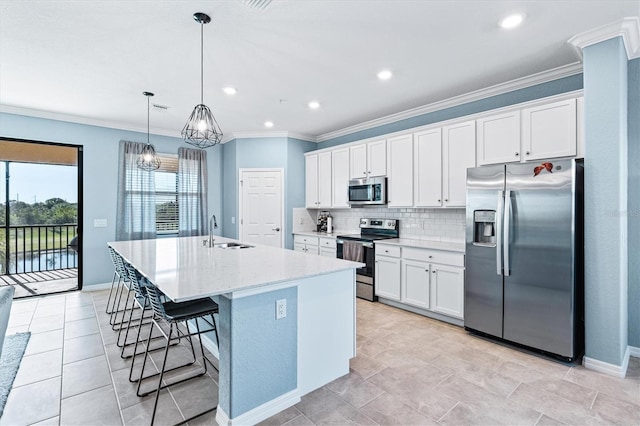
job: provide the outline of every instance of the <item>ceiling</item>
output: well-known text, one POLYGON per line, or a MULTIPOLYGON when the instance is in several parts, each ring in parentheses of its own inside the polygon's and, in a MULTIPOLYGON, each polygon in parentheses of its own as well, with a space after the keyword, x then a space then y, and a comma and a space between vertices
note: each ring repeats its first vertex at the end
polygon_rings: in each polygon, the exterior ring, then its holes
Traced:
POLYGON ((204 27, 204 103, 210 106, 224 133, 284 131, 318 137, 354 125, 579 61, 579 57, 566 41, 574 35, 628 16, 640 16, 640 0, 475 1, 397 0, 274 0, 264 8, 253 7, 244 0, 200 1, 96 0, 92 1, 34 0, 0 0, 0 107, 5 111, 27 111, 76 121, 146 131, 148 102, 142 91, 155 92, 151 102, 169 107, 165 110, 151 109, 151 132, 177 136, 195 105, 200 101, 200 26, 191 17, 195 11, 209 14, 213 21, 204 27), (507 31, 496 25, 501 18, 514 10, 527 14, 523 25, 507 31), (386 81, 377 80, 376 73, 384 68, 392 70, 394 77, 386 81), (233 97, 222 93, 223 86, 233 86, 239 91, 233 97), (322 107, 312 111, 306 104, 315 99, 322 107), (263 124, 268 119, 275 124, 269 131, 263 124))

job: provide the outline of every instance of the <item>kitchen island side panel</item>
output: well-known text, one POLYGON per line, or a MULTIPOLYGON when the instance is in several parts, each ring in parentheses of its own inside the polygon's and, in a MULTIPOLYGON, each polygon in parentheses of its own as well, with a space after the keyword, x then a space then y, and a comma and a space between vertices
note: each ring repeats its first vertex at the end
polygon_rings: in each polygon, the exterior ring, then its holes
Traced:
POLYGON ((297 388, 297 361, 298 287, 294 284, 290 287, 238 298, 220 297, 220 361, 219 404, 223 411, 232 419, 297 388), (277 300, 286 300, 286 317, 276 320, 276 304, 277 300))

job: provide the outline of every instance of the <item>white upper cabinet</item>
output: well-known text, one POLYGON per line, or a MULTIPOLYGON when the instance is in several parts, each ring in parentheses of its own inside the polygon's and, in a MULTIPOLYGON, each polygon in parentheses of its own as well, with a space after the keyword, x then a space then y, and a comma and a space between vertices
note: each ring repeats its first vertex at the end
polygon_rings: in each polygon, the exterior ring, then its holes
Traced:
POLYGON ((577 143, 576 106, 576 98, 563 101, 522 109, 522 145, 524 160, 533 160, 557 157, 575 156, 577 143))
POLYGON ((332 157, 331 152, 325 152, 318 155, 318 208, 327 208, 331 207, 332 199, 332 157))
POLYGON ((467 168, 475 167, 476 163, 476 158, 475 149, 476 145, 475 130, 475 121, 469 121, 449 126, 443 127, 443 187, 444 207, 464 207, 466 203, 466 188, 467 168))
POLYGON ((348 188, 350 164, 349 159, 349 148, 343 148, 331 151, 332 161, 332 207, 337 208, 345 208, 349 207, 348 198, 348 188))
POLYGON ((305 204, 306 208, 318 208, 318 155, 309 155, 305 157, 305 204))
POLYGON ((442 132, 441 128, 434 129, 414 134, 414 203, 416 207, 440 207, 442 203, 442 132))
POLYGON ((477 163, 479 166, 489 164, 495 164, 513 162, 519 162, 521 158, 520 147, 520 110, 515 110, 510 112, 479 119, 477 121, 477 163))
POLYGON ((375 141, 367 143, 367 150, 368 172, 369 177, 386 176, 387 172, 386 144, 386 140, 375 141))
POLYGON ((411 207, 413 204, 413 135, 404 135, 387 140, 388 181, 388 207, 411 207))
POLYGON ((387 172, 386 167, 387 163, 386 140, 382 139, 364 144, 352 146, 350 148, 350 178, 355 179, 382 176, 386 176, 387 172))
POLYGON ((331 192, 332 172, 332 165, 331 152, 321 153, 322 154, 307 155, 305 158, 305 204, 306 208, 326 208, 331 207, 332 196, 331 192))
POLYGON ((350 178, 352 179, 367 178, 367 144, 360 144, 362 145, 350 146, 350 178))

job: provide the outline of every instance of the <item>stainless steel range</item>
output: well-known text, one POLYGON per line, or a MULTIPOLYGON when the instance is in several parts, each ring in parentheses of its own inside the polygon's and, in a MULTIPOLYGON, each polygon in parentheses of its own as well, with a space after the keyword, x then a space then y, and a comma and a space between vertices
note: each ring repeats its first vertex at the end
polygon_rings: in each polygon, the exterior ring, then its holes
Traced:
POLYGON ((337 236, 337 257, 342 259, 355 261, 365 263, 365 267, 356 270, 356 296, 370 301, 376 301, 375 290, 375 248, 374 241, 399 237, 399 220, 391 219, 382 219, 362 218, 359 225, 360 229, 360 234, 337 236))

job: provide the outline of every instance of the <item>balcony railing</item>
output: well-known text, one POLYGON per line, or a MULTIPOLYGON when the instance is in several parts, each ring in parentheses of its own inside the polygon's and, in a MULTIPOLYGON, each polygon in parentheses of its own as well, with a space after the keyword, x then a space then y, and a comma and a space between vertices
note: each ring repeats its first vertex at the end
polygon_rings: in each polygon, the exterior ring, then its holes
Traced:
POLYGON ((0 252, 4 251, 0 264, 1 273, 5 275, 18 273, 47 271, 73 268, 77 268, 78 260, 77 252, 69 244, 76 235, 77 224, 61 224, 57 225, 25 225, 4 227, 0 228, 0 243, 4 242, 4 247, 0 246, 0 252))

